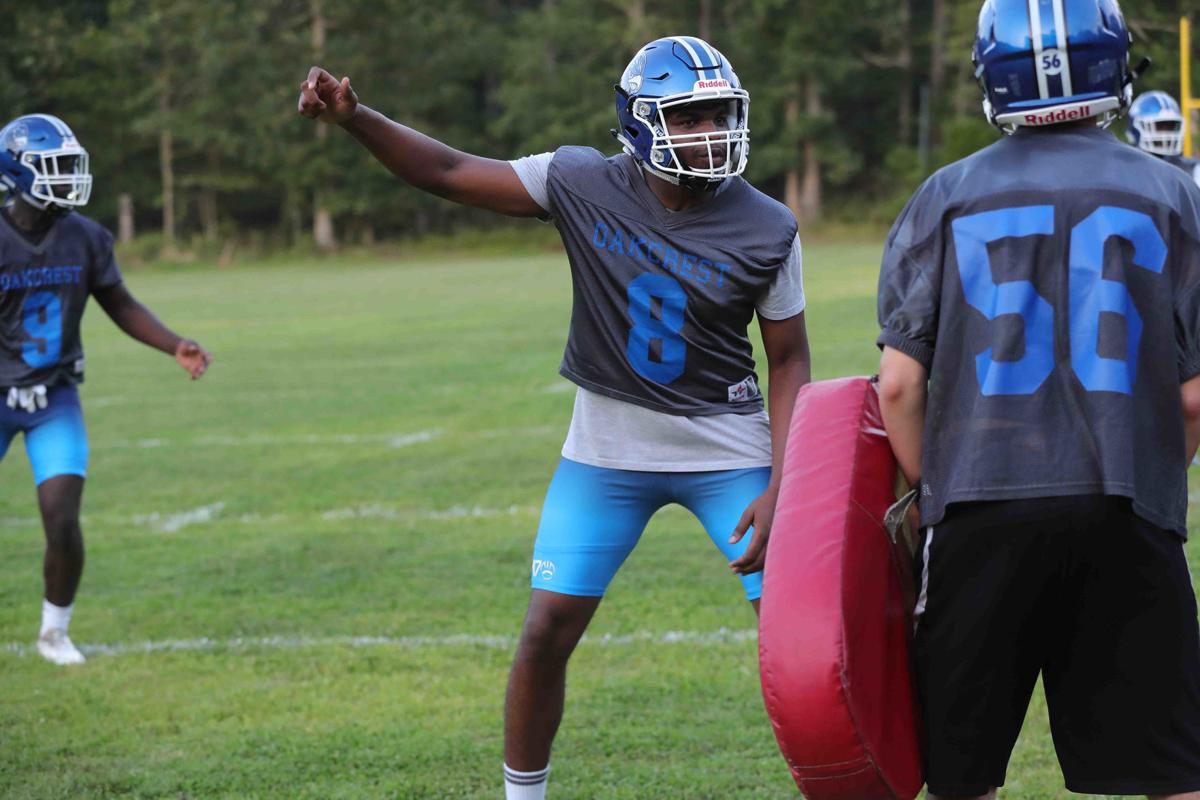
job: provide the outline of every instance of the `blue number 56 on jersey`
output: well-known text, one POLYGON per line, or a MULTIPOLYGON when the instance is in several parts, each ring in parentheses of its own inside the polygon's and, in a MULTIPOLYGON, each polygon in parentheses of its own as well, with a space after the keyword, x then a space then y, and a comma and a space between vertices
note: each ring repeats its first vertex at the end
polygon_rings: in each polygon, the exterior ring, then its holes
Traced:
MULTIPOLYGON (((1068 290, 1068 315, 1072 369, 1086 390, 1132 394, 1136 379, 1138 355, 1143 323, 1125 283, 1102 277, 1105 243, 1117 236, 1133 245, 1132 264, 1160 275, 1167 259, 1167 247, 1154 221, 1144 213, 1112 206, 1101 206, 1070 231, 1068 290), (1098 352, 1101 316, 1106 312, 1124 316, 1127 339, 1124 358, 1103 357, 1098 352)), ((1029 280, 994 282, 987 244, 1006 238, 1054 235, 1056 222, 1054 206, 1026 206, 995 210, 959 218, 952 223, 958 266, 966 301, 990 321, 1002 315, 1019 314, 1024 324, 1025 352, 1019 360, 995 361, 991 347, 976 356, 976 374, 983 395, 1033 395, 1054 370, 1054 308, 1029 280)))

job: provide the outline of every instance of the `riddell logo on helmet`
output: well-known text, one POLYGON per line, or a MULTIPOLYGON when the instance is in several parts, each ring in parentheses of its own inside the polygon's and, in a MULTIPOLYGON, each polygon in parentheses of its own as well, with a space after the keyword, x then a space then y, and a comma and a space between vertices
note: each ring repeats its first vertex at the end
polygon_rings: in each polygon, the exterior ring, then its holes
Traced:
POLYGON ((731 88, 730 82, 725 79, 716 79, 712 80, 701 80, 696 82, 694 86, 694 91, 716 89, 727 89, 731 88))
POLYGON ((1026 125, 1047 125, 1090 118, 1093 114, 1090 104, 1062 109, 1044 114, 1026 114, 1024 118, 1026 125))

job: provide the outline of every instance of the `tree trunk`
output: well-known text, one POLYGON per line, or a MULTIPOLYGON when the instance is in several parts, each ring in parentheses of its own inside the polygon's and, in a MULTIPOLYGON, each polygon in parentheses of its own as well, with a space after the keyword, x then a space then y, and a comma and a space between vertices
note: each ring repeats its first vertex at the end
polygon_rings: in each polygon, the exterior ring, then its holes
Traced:
MULTIPOLYGON (((547 37, 543 47, 543 51, 547 70, 552 71, 557 70, 557 54, 555 49, 551 40, 547 37)), ((541 13, 544 18, 548 18, 556 12, 556 0, 542 0, 541 5, 541 13)))
POLYGON ((899 102, 898 116, 899 138, 902 144, 908 145, 912 142, 913 118, 913 67, 912 28, 912 0, 900 0, 900 47, 898 58, 902 81, 899 102))
MULTIPOLYGON (((810 135, 804 143, 805 172, 800 205, 802 222, 812 222, 820 219, 823 213, 822 204, 821 163, 817 137, 810 135)), ((806 82, 806 113, 811 118, 818 118, 822 112, 820 88, 815 77, 808 75, 806 82)))
MULTIPOLYGON (((318 249, 328 252, 336 249, 337 243, 331 212, 325 205, 322 193, 319 188, 313 194, 313 239, 318 249)), ((312 45, 315 63, 322 63, 324 59, 326 39, 326 20, 323 14, 322 0, 311 0, 312 26, 312 45)), ((319 123, 315 128, 316 139, 320 144, 318 152, 323 154, 328 135, 328 126, 319 123)))
POLYGON ((700 38, 707 42, 711 43, 712 33, 712 0, 700 0, 698 27, 698 34, 700 38))
MULTIPOLYGON (((937 112, 942 107, 945 73, 945 59, 947 28, 946 10, 946 0, 933 0, 930 49, 930 74, 929 78, 930 102, 935 118, 939 117, 937 112)), ((935 125, 932 134, 933 144, 940 144, 940 126, 935 125)))
MULTIPOLYGON (((219 231, 218 204, 216 191, 210 183, 202 189, 199 198, 198 209, 202 227, 204 240, 209 244, 217 242, 219 231)), ((220 174, 220 163, 219 156, 215 150, 210 149, 208 153, 208 177, 213 180, 220 174)))
POLYGON ((163 249, 166 254, 171 255, 175 253, 176 234, 175 219, 175 192, 174 188, 175 178, 173 166, 173 136, 168 121, 169 107, 169 85, 164 72, 158 99, 158 109, 161 117, 159 141, 159 149, 162 204, 162 221, 163 249))
POLYGON ((120 193, 118 197, 118 241, 123 244, 127 244, 133 241, 135 234, 134 209, 132 195, 128 193, 120 193))
POLYGON ((640 36, 645 28, 646 16, 646 9, 645 0, 629 0, 626 8, 626 12, 629 24, 629 33, 632 35, 640 36))
MULTIPOLYGON (((790 161, 785 177, 785 203, 797 219, 802 219, 802 179, 800 171, 800 148, 797 148, 796 157, 790 161)), ((785 130, 790 132, 796 129, 800 116, 800 88, 797 84, 793 89, 788 98, 785 107, 785 130)))

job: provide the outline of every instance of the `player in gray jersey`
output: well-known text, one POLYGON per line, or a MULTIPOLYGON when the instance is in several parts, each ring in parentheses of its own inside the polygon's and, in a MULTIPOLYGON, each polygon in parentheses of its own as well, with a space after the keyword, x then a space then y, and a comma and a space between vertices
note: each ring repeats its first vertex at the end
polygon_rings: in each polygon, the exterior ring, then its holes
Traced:
POLYGON ((701 39, 683 36, 658 39, 638 51, 616 87, 617 137, 625 152, 609 158, 590 148, 568 147, 509 163, 463 154, 360 106, 350 84, 315 66, 301 88, 300 114, 343 126, 400 179, 447 199, 515 216, 542 218, 556 225, 567 251, 574 287, 572 320, 560 373, 578 386, 570 431, 544 505, 533 556, 530 603, 509 682, 505 720, 505 783, 508 800, 535 800, 544 796, 552 741, 562 716, 567 662, 612 579, 656 509, 675 502, 693 511, 742 580, 746 594, 757 609, 763 558, 778 490, 784 441, 796 392, 810 377, 799 242, 793 215, 740 178, 748 157, 747 95, 725 57, 701 39), (766 416, 746 328, 757 314, 768 364, 771 417, 766 416))
POLYGON ((89 297, 93 297, 127 335, 172 356, 195 379, 203 374, 211 358, 197 343, 175 335, 127 291, 114 258, 112 236, 100 225, 76 212, 89 199, 92 183, 86 153, 69 128, 58 118, 41 114, 22 116, 0 129, 0 185, 10 190, 7 201, 0 209, 0 394, 7 402, 0 407, 0 460, 17 434, 22 433, 34 476, 47 545, 44 562, 45 593, 38 652, 57 664, 78 664, 85 660, 66 633, 85 559, 79 517, 88 457, 87 439, 76 385, 84 380, 84 359, 79 326, 89 297))
POLYGON ((1188 466, 1200 442, 1200 188, 1180 170, 1118 141, 1103 128, 1125 111, 1132 93, 1127 30, 1116 0, 986 0, 981 11, 975 57, 989 119, 1010 136, 934 174, 917 190, 887 239, 879 283, 882 409, 885 426, 904 475, 922 490, 915 664, 927 742, 925 771, 930 797, 993 797, 1006 780, 1007 764, 1039 675, 1045 688, 1054 743, 1068 790, 1089 794, 1200 798, 1200 633, 1185 553, 1188 466))

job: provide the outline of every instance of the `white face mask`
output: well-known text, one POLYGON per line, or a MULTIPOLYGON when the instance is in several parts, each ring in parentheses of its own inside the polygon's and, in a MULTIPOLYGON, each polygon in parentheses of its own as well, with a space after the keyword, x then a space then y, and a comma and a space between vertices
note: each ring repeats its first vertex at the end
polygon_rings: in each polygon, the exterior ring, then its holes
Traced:
POLYGON ((700 179, 712 183, 739 175, 745 170, 748 162, 749 140, 748 116, 749 96, 746 90, 727 88, 708 96, 687 93, 646 100, 635 100, 632 113, 652 132, 652 141, 647 169, 675 184, 684 179, 700 179), (728 104, 724 127, 708 132, 670 134, 666 116, 673 109, 699 102, 710 102, 714 100, 725 100, 728 104), (706 149, 707 158, 702 160, 707 166, 686 166, 676 150, 693 148, 702 145, 706 149))
POLYGON ((32 171, 35 176, 29 195, 34 204, 41 208, 50 205, 69 207, 80 207, 86 205, 90 197, 93 179, 88 170, 89 161, 87 152, 72 140, 68 140, 62 148, 56 150, 27 152, 21 155, 21 163, 32 171))

